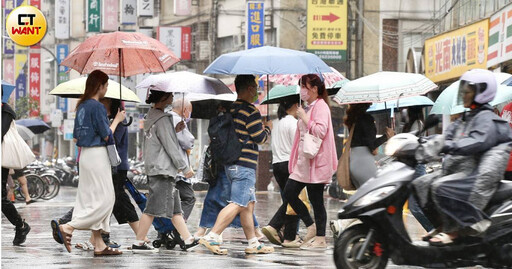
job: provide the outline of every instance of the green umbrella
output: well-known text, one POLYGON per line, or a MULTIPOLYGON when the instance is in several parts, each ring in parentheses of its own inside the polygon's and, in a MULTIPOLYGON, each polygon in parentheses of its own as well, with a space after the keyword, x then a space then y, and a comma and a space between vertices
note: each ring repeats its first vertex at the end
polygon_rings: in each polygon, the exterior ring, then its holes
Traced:
MULTIPOLYGON (((432 108, 429 114, 448 114, 452 115, 464 112, 466 109, 461 105, 457 105, 457 98, 460 80, 453 83, 448 87, 439 95, 432 108)), ((498 83, 498 87, 496 97, 489 103, 493 106, 497 105, 501 103, 507 102, 512 100, 512 87, 500 84, 512 76, 510 74, 502 73, 494 73, 498 83)))
POLYGON ((300 86, 296 85, 285 86, 283 85, 275 85, 269 92, 262 103, 263 104, 274 104, 279 103, 283 100, 289 98, 297 98, 298 101, 300 97, 300 86))

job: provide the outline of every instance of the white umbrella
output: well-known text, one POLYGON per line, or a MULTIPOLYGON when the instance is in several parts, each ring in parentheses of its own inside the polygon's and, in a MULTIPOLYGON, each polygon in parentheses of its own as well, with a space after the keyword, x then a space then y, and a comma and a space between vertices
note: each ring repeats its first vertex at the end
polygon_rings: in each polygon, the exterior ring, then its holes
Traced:
POLYGON ((20 125, 17 124, 16 127, 18 132, 23 139, 23 140, 28 141, 26 140, 31 140, 35 135, 31 130, 24 126, 20 125))
POLYGON ((150 75, 135 87, 141 89, 148 89, 167 92, 196 93, 205 94, 232 94, 232 92, 223 82, 218 79, 213 78, 185 71, 178 72, 166 73, 155 75, 150 75))
POLYGON ((397 72, 379 72, 351 81, 342 86, 336 95, 333 100, 340 104, 363 103, 378 103, 405 97, 423 95, 438 87, 431 80, 420 74, 397 72))

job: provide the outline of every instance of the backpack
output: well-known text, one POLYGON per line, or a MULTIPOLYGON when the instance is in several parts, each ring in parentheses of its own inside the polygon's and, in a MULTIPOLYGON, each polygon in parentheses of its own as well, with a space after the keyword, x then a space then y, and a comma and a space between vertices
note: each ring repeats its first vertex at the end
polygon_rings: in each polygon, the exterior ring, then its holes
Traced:
POLYGON ((203 181, 207 182, 210 186, 211 187, 215 186, 217 182, 218 171, 218 167, 217 163, 213 159, 211 151, 211 147, 209 146, 206 150, 204 154, 203 169, 203 181))
POLYGON ((235 130, 235 124, 231 113, 223 113, 211 119, 208 128, 208 132, 210 139, 210 149, 214 160, 221 165, 227 165, 236 163, 241 155, 242 145, 235 130))

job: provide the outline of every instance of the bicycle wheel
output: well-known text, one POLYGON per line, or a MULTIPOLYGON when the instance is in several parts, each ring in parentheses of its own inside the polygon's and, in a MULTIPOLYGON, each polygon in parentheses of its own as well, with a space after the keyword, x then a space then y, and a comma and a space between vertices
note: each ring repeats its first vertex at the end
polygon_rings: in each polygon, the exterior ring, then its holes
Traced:
POLYGON ((45 183, 43 181, 41 177, 35 174, 28 174, 30 175, 25 175, 27 182, 29 194, 32 200, 33 199, 37 199, 41 197, 43 195, 45 183))
POLYGON ((44 188, 44 192, 41 198, 45 200, 49 200, 52 199, 58 195, 60 188, 60 182, 58 178, 55 175, 51 174, 42 174, 40 176, 45 184, 44 188))
POLYGON ((13 178, 14 183, 13 192, 16 200, 19 201, 25 201, 25 198, 22 192, 21 185, 18 180, 14 179, 13 178))

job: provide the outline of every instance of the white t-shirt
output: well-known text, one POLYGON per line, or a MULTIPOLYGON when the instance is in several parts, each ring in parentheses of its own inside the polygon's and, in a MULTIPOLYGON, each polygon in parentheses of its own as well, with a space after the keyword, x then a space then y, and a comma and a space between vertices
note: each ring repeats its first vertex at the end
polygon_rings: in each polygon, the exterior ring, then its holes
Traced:
POLYGON ((282 162, 289 161, 292 147, 294 139, 297 126, 297 119, 290 115, 288 115, 281 119, 282 120, 277 119, 273 121, 273 127, 271 139, 272 155, 273 156, 272 163, 277 163, 282 162))

